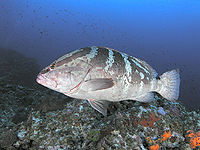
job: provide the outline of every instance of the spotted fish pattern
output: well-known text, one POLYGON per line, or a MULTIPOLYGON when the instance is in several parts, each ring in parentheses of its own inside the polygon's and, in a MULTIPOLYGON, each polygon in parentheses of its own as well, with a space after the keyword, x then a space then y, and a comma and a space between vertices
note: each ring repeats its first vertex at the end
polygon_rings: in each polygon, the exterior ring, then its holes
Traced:
POLYGON ((68 96, 80 99, 87 99, 92 107, 104 115, 106 115, 107 111, 108 101, 120 101, 129 99, 144 102, 151 102, 154 98, 153 92, 158 92, 164 97, 169 100, 174 100, 178 99, 180 81, 180 77, 178 69, 173 70, 167 72, 160 76, 158 76, 157 72, 148 64, 144 61, 137 58, 111 48, 103 47, 93 46, 78 49, 67 54, 59 58, 40 72, 37 78, 37 82, 47 87, 62 93, 68 96))

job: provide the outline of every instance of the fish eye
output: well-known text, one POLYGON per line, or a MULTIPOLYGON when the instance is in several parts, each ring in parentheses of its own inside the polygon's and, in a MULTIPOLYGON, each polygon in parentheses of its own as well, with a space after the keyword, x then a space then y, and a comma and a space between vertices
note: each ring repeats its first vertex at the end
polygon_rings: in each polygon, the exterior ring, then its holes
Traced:
POLYGON ((54 69, 55 68, 55 64, 52 64, 50 67, 50 69, 54 69))

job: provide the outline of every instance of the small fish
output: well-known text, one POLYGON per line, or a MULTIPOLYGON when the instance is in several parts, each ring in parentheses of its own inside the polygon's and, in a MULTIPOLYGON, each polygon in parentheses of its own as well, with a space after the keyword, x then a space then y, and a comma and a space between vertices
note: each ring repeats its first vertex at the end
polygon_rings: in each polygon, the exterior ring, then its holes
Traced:
POLYGON ((157 72, 148 64, 144 61, 126 54, 107 47, 101 47, 94 46, 90 47, 87 47, 75 50, 59 58, 47 67, 42 70, 37 77, 37 82, 42 85, 51 89, 59 92, 71 97, 80 99, 84 99, 88 100, 91 106, 99 112, 106 116, 107 112, 107 108, 109 101, 115 102, 125 100, 134 100, 142 102, 149 102, 154 100, 154 96, 153 92, 157 92, 165 98, 171 101, 177 100, 179 95, 180 77, 178 69, 172 70, 165 73, 160 76, 158 76, 157 72))

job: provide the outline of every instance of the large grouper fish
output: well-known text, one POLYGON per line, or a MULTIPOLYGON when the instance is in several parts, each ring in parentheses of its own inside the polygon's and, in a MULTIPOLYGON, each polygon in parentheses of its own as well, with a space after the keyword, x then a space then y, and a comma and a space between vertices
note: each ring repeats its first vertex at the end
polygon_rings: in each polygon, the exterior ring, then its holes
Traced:
POLYGON ((180 77, 178 69, 166 72, 160 76, 158 76, 157 72, 148 64, 144 61, 113 49, 105 47, 92 46, 78 49, 67 54, 59 58, 47 67, 42 70, 37 77, 37 82, 42 85, 51 89, 59 92, 71 97, 79 99, 84 99, 88 100, 91 106, 105 116, 107 112, 108 101, 115 102, 125 100, 134 100, 142 102, 149 102, 154 100, 154 93, 152 92, 157 92, 165 98, 171 101, 177 100, 179 95, 180 77))

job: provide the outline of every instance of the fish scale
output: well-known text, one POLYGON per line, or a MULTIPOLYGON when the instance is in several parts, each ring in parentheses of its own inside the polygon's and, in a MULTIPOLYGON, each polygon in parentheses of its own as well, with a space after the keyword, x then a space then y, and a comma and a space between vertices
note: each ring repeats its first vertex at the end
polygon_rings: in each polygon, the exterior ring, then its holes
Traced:
POLYGON ((180 77, 178 68, 167 72, 158 77, 156 72, 149 64, 144 61, 137 58, 118 51, 111 48, 103 47, 93 46, 89 47, 81 48, 66 54, 55 61, 40 72, 37 78, 37 82, 42 85, 71 97, 81 99, 87 99, 92 107, 104 115, 108 114, 107 113, 107 108, 109 101, 115 102, 129 99, 130 100, 134 100, 142 102, 149 102, 154 100, 154 96, 153 92, 157 92, 165 98, 169 100, 174 100, 178 99, 179 93, 180 77))

